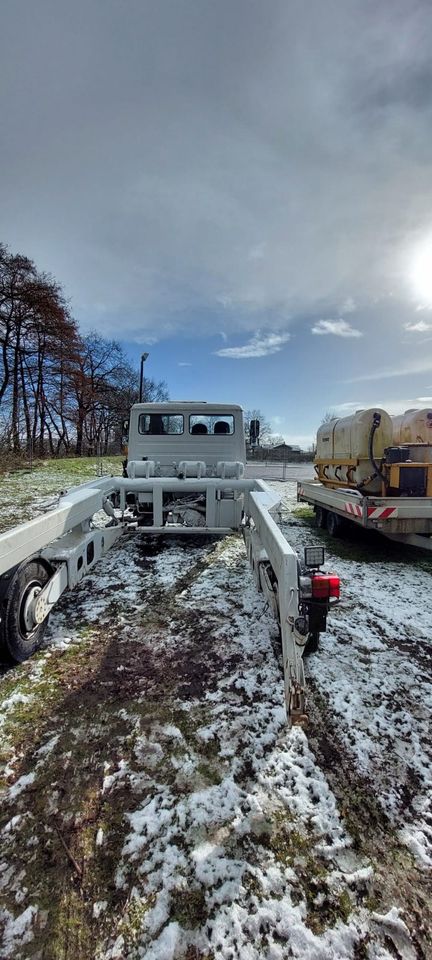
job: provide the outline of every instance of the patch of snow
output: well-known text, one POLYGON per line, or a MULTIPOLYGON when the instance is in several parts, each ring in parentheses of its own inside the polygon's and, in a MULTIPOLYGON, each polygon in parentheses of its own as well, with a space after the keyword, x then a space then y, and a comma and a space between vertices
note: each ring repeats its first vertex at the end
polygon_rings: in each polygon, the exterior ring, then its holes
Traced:
POLYGON ((101 913, 105 911, 108 905, 108 901, 104 900, 98 901, 93 903, 93 918, 98 919, 101 913))
POLYGON ((31 694, 25 694, 19 691, 13 693, 3 700, 1 704, 0 729, 4 726, 11 713, 13 713, 14 708, 18 705, 29 703, 33 698, 31 694))
POLYGON ((9 911, 0 909, 0 917, 4 922, 4 928, 2 945, 4 950, 3 957, 13 957, 18 945, 21 945, 30 942, 33 938, 32 923, 38 911, 36 906, 30 905, 20 914, 15 919, 9 911))
POLYGON ((177 922, 170 922, 163 930, 159 937, 153 943, 146 953, 146 960, 174 960, 177 954, 177 949, 181 935, 181 929, 177 922))
POLYGON ((122 759, 119 763, 117 771, 111 774, 107 774, 104 778, 102 786, 102 793, 104 793, 112 788, 112 786, 120 780, 123 780, 126 776, 128 772, 129 768, 128 762, 122 759))
POLYGON ((16 692, 3 701, 2 706, 2 710, 8 710, 17 704, 22 704, 30 702, 31 698, 29 695, 23 694, 20 692, 16 692))
POLYGON ((399 954, 403 960, 417 960, 418 955, 412 943, 408 928, 404 922, 400 917, 400 912, 395 906, 384 915, 373 913, 372 918, 378 924, 385 929, 386 934, 390 938, 399 954))
POLYGON ((56 746, 59 740, 60 736, 59 734, 55 734, 44 744, 37 750, 35 752, 35 756, 44 758, 52 752, 56 746))
POLYGON ((432 867, 432 779, 429 783, 429 789, 427 797, 419 797, 415 798, 412 804, 413 818, 410 822, 405 823, 404 827, 400 830, 400 837, 420 863, 427 868, 432 867))
POLYGON ((9 796, 9 799, 14 799, 31 784, 34 782, 36 774, 32 770, 29 774, 23 775, 10 787, 8 792, 9 796))
POLYGON ((17 828, 21 823, 23 819, 23 814, 17 814, 8 821, 1 832, 5 834, 9 833, 17 829, 17 828))
POLYGON ((184 738, 181 732, 178 727, 177 727, 172 724, 166 724, 160 728, 161 734, 166 737, 181 740, 184 738))

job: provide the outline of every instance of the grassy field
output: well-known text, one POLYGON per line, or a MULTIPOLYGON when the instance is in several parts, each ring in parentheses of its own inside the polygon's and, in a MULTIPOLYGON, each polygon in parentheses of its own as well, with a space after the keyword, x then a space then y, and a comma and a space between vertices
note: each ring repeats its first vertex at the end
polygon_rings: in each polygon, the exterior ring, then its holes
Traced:
POLYGON ((98 458, 71 458, 55 460, 35 460, 32 467, 21 468, 0 475, 0 500, 2 507, 0 518, 0 533, 14 526, 41 514, 55 504, 60 494, 69 488, 96 478, 102 469, 103 475, 120 474, 122 457, 98 458))

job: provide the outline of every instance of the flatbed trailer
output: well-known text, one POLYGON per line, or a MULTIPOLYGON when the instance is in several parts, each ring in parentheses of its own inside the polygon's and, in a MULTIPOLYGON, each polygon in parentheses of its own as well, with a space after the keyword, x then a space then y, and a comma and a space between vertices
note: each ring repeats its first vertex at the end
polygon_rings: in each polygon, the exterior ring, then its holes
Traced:
POLYGON ((346 522, 377 531, 389 539, 427 550, 432 550, 432 497, 393 497, 365 496, 353 489, 340 487, 336 489, 324 486, 319 480, 297 482, 297 500, 311 505, 314 509, 318 526, 325 528, 333 536, 338 536, 346 522))

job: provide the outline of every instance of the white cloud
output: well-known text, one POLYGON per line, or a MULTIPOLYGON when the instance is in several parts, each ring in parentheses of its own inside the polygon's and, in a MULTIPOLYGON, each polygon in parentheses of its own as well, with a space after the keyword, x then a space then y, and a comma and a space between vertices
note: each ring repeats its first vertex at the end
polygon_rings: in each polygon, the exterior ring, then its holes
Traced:
POLYGON ((352 327, 348 322, 342 319, 333 320, 329 319, 317 321, 311 329, 312 333, 318 335, 333 335, 343 337, 360 337, 363 335, 361 331, 352 327))
POLYGON ((334 404, 330 406, 331 412, 341 417, 348 416, 351 414, 356 412, 357 410, 364 409, 370 406, 369 402, 366 404, 361 401, 348 401, 337 404, 334 404))
POLYGON ((412 332, 424 332, 432 330, 432 323, 428 323, 423 320, 419 320, 419 321, 405 325, 405 330, 412 332))
POLYGON ((358 410, 362 410, 369 409, 374 407, 383 409, 392 416, 404 413, 409 409, 415 409, 432 403, 432 397, 400 398, 379 398, 376 394, 372 394, 367 397, 357 401, 348 401, 332 405, 331 409, 337 416, 344 417, 353 414, 358 410))
POLYGON ((266 4, 239 2, 132 3, 125 17, 123 4, 108 0, 100 17, 100 4, 74 0, 72 24, 69 5, 44 3, 28 4, 24 31, 19 4, 4 4, 0 42, 2 73, 0 111, 10 135, 0 157, 0 199, 3 239, 61 280, 81 324, 128 340, 157 330, 160 339, 182 333, 195 335, 198 314, 200 334, 215 335, 215 311, 229 311, 229 333, 251 337, 258 326, 272 332, 281 310, 297 316, 351 316, 353 303, 366 305, 378 298, 411 296, 410 257, 432 208, 430 97, 431 16, 428 3, 387 2, 275 3, 266 4), (31 110, 27 82, 30 76, 37 110, 31 110), (20 36, 19 66, 13 42, 20 36), (401 204, 400 183, 406 186, 401 204), (45 46, 51 56, 39 56, 45 46))
POLYGON ((349 378, 343 382, 347 383, 356 383, 381 380, 382 379, 405 376, 416 374, 432 372, 432 359, 424 359, 409 362, 404 365, 401 364, 393 368, 386 368, 369 373, 349 378))
MULTIPOLYGON (((155 335, 151 335, 147 334, 144 336, 140 334, 136 334, 133 341, 142 346, 152 346, 159 342, 159 337, 155 335)), ((118 334, 118 323, 117 326, 116 331, 111 331, 118 334)))
POLYGON ((184 362, 180 361, 182 362, 178 362, 178 366, 181 367, 189 367, 193 365, 189 362, 184 362))
POLYGON ((216 355, 233 359, 243 359, 263 357, 280 351, 285 343, 290 339, 290 333, 278 334, 274 333, 261 336, 259 330, 244 346, 228 347, 215 351, 216 355))

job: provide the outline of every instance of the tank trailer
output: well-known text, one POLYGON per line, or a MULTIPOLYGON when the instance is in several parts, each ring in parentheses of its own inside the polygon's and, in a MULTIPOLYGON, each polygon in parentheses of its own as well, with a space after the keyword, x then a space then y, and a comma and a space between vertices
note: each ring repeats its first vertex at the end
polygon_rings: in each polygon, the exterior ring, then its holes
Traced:
POLYGON ((432 409, 409 410, 404 415, 392 418, 384 410, 374 408, 358 411, 350 417, 332 419, 318 428, 315 463, 316 481, 298 483, 298 499, 314 505, 318 526, 326 527, 331 536, 341 532, 346 520, 377 530, 390 538, 426 549, 432 549, 432 409))
POLYGON ((264 481, 245 478, 246 451, 242 409, 237 405, 172 402, 168 403, 138 403, 132 407, 128 425, 128 450, 122 476, 101 477, 67 491, 51 511, 0 535, 0 640, 3 651, 14 662, 24 661, 42 644, 50 612, 63 593, 75 587, 122 535, 167 536, 222 535, 242 531, 257 590, 261 591, 280 626, 286 706, 288 722, 301 723, 306 720, 304 655, 315 650, 330 607, 339 600, 339 577, 321 571, 325 553, 321 547, 307 547, 301 560, 277 526, 281 498, 264 481))

